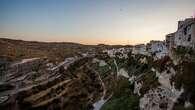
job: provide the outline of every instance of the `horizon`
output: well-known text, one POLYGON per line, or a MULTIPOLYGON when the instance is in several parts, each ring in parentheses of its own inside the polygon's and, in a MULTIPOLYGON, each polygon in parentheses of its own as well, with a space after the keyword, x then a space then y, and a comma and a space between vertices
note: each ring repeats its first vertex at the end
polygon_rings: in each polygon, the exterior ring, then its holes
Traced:
POLYGON ((143 0, 132 0, 130 1, 126 0, 122 1, 116 0, 111 1, 97 0, 92 1, 88 0, 79 1, 77 0, 67 0, 65 1, 61 0, 57 1, 51 0, 28 0, 30 1, 22 0, 15 0, 9 1, 5 0, 1 0, 0 3, 0 38, 18 39, 28 41, 53 42, 67 42, 78 43, 88 45, 96 45, 100 44, 113 45, 132 45, 144 43, 145 44, 152 40, 165 40, 165 35, 176 31, 177 27, 177 23, 179 20, 183 20, 192 16, 195 11, 195 6, 194 8, 195 1, 191 0, 166 0, 162 1, 158 0, 148 0, 147 2, 143 0))
MULTIPOLYGON (((75 42, 61 41, 43 41, 33 40, 29 40, 17 39, 5 37, 1 37, 0 39, 9 40, 19 41, 30 42, 46 43, 70 43, 84 45, 89 45, 94 46, 101 45, 105 45, 114 46, 118 45, 125 46, 134 46, 134 45, 128 44, 107 44, 103 43, 95 44, 86 44, 75 42)), ((136 45, 140 45, 138 44, 134 44, 136 45)), ((142 44, 144 43, 139 43, 142 44)))

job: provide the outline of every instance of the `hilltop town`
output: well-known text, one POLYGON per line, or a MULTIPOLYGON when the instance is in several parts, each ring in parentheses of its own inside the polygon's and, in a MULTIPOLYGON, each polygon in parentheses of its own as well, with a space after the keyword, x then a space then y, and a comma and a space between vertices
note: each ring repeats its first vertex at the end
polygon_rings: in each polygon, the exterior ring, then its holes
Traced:
POLYGON ((195 18, 189 18, 178 22, 178 26, 177 31, 166 35, 164 41, 158 41, 152 40, 146 44, 141 44, 133 46, 126 45, 128 46, 94 45, 84 45, 72 43, 50 43, 34 42, 6 39, 0 39, 0 107, 4 110, 43 110, 47 109, 52 110, 194 110, 195 100, 195 22, 195 18))
POLYGON ((190 48, 194 50, 195 46, 195 36, 194 38, 195 32, 195 27, 194 22, 195 18, 188 18, 183 21, 179 21, 178 23, 178 27, 177 31, 173 33, 167 34, 164 41, 156 41, 152 40, 148 43, 146 45, 142 44, 136 45, 133 47, 133 51, 131 51, 135 54, 139 54, 148 55, 150 56, 155 54, 155 57, 160 58, 161 58, 168 55, 171 51, 174 48, 181 47, 185 47, 190 48))

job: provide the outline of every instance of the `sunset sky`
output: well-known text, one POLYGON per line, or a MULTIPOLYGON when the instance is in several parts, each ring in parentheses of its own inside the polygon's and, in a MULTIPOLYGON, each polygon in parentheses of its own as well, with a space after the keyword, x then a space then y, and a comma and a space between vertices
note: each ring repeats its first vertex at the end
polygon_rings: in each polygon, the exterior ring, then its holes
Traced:
POLYGON ((132 44, 145 43, 151 40, 164 40, 164 36, 169 33, 176 31, 177 25, 177 21, 183 19, 187 17, 191 17, 195 12, 195 0, 0 0, 0 38, 4 37, 8 38, 28 40, 41 41, 70 42, 74 42, 86 44, 97 44, 101 43, 110 44, 132 44))

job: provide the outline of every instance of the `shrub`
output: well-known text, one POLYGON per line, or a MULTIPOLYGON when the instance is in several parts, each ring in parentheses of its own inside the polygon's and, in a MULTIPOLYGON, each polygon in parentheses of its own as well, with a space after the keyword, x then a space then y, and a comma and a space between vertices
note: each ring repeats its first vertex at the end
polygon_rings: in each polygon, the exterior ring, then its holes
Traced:
POLYGON ((131 86, 128 80, 123 79, 119 79, 117 82, 118 85, 117 86, 114 91, 114 93, 110 100, 109 100, 102 106, 101 110, 138 110, 139 104, 139 97, 133 94, 132 93, 130 87, 131 89, 130 85, 131 86))
POLYGON ((171 80, 175 82, 175 85, 177 89, 181 89, 179 88, 183 87, 185 91, 184 92, 185 96, 184 94, 184 99, 190 99, 190 102, 195 105, 195 84, 194 86, 195 82, 195 62, 184 62, 182 63, 176 67, 177 73, 171 80))

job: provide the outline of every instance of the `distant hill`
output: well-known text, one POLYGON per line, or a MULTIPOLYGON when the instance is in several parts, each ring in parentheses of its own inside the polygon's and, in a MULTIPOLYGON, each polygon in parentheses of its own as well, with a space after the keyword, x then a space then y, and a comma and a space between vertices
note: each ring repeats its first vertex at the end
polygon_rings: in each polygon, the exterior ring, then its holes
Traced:
POLYGON ((64 58, 72 56, 77 54, 81 52, 85 52, 90 50, 94 50, 95 46, 89 45, 84 45, 76 43, 62 42, 45 42, 29 41, 17 40, 2 38, 0 38, 0 58, 3 59, 1 58, 12 60, 17 60, 26 58, 39 57, 47 57, 51 60, 56 61, 64 60, 64 58))
POLYGON ((52 61, 61 61, 65 59, 66 57, 70 57, 76 55, 80 53, 93 51, 97 51, 105 49, 117 48, 126 47, 132 47, 128 45, 125 46, 121 45, 107 45, 103 44, 95 45, 85 45, 77 43, 65 42, 46 42, 30 41, 16 40, 14 39, 0 38, 0 59, 14 60, 18 60, 26 58, 39 57, 47 57, 52 61))

